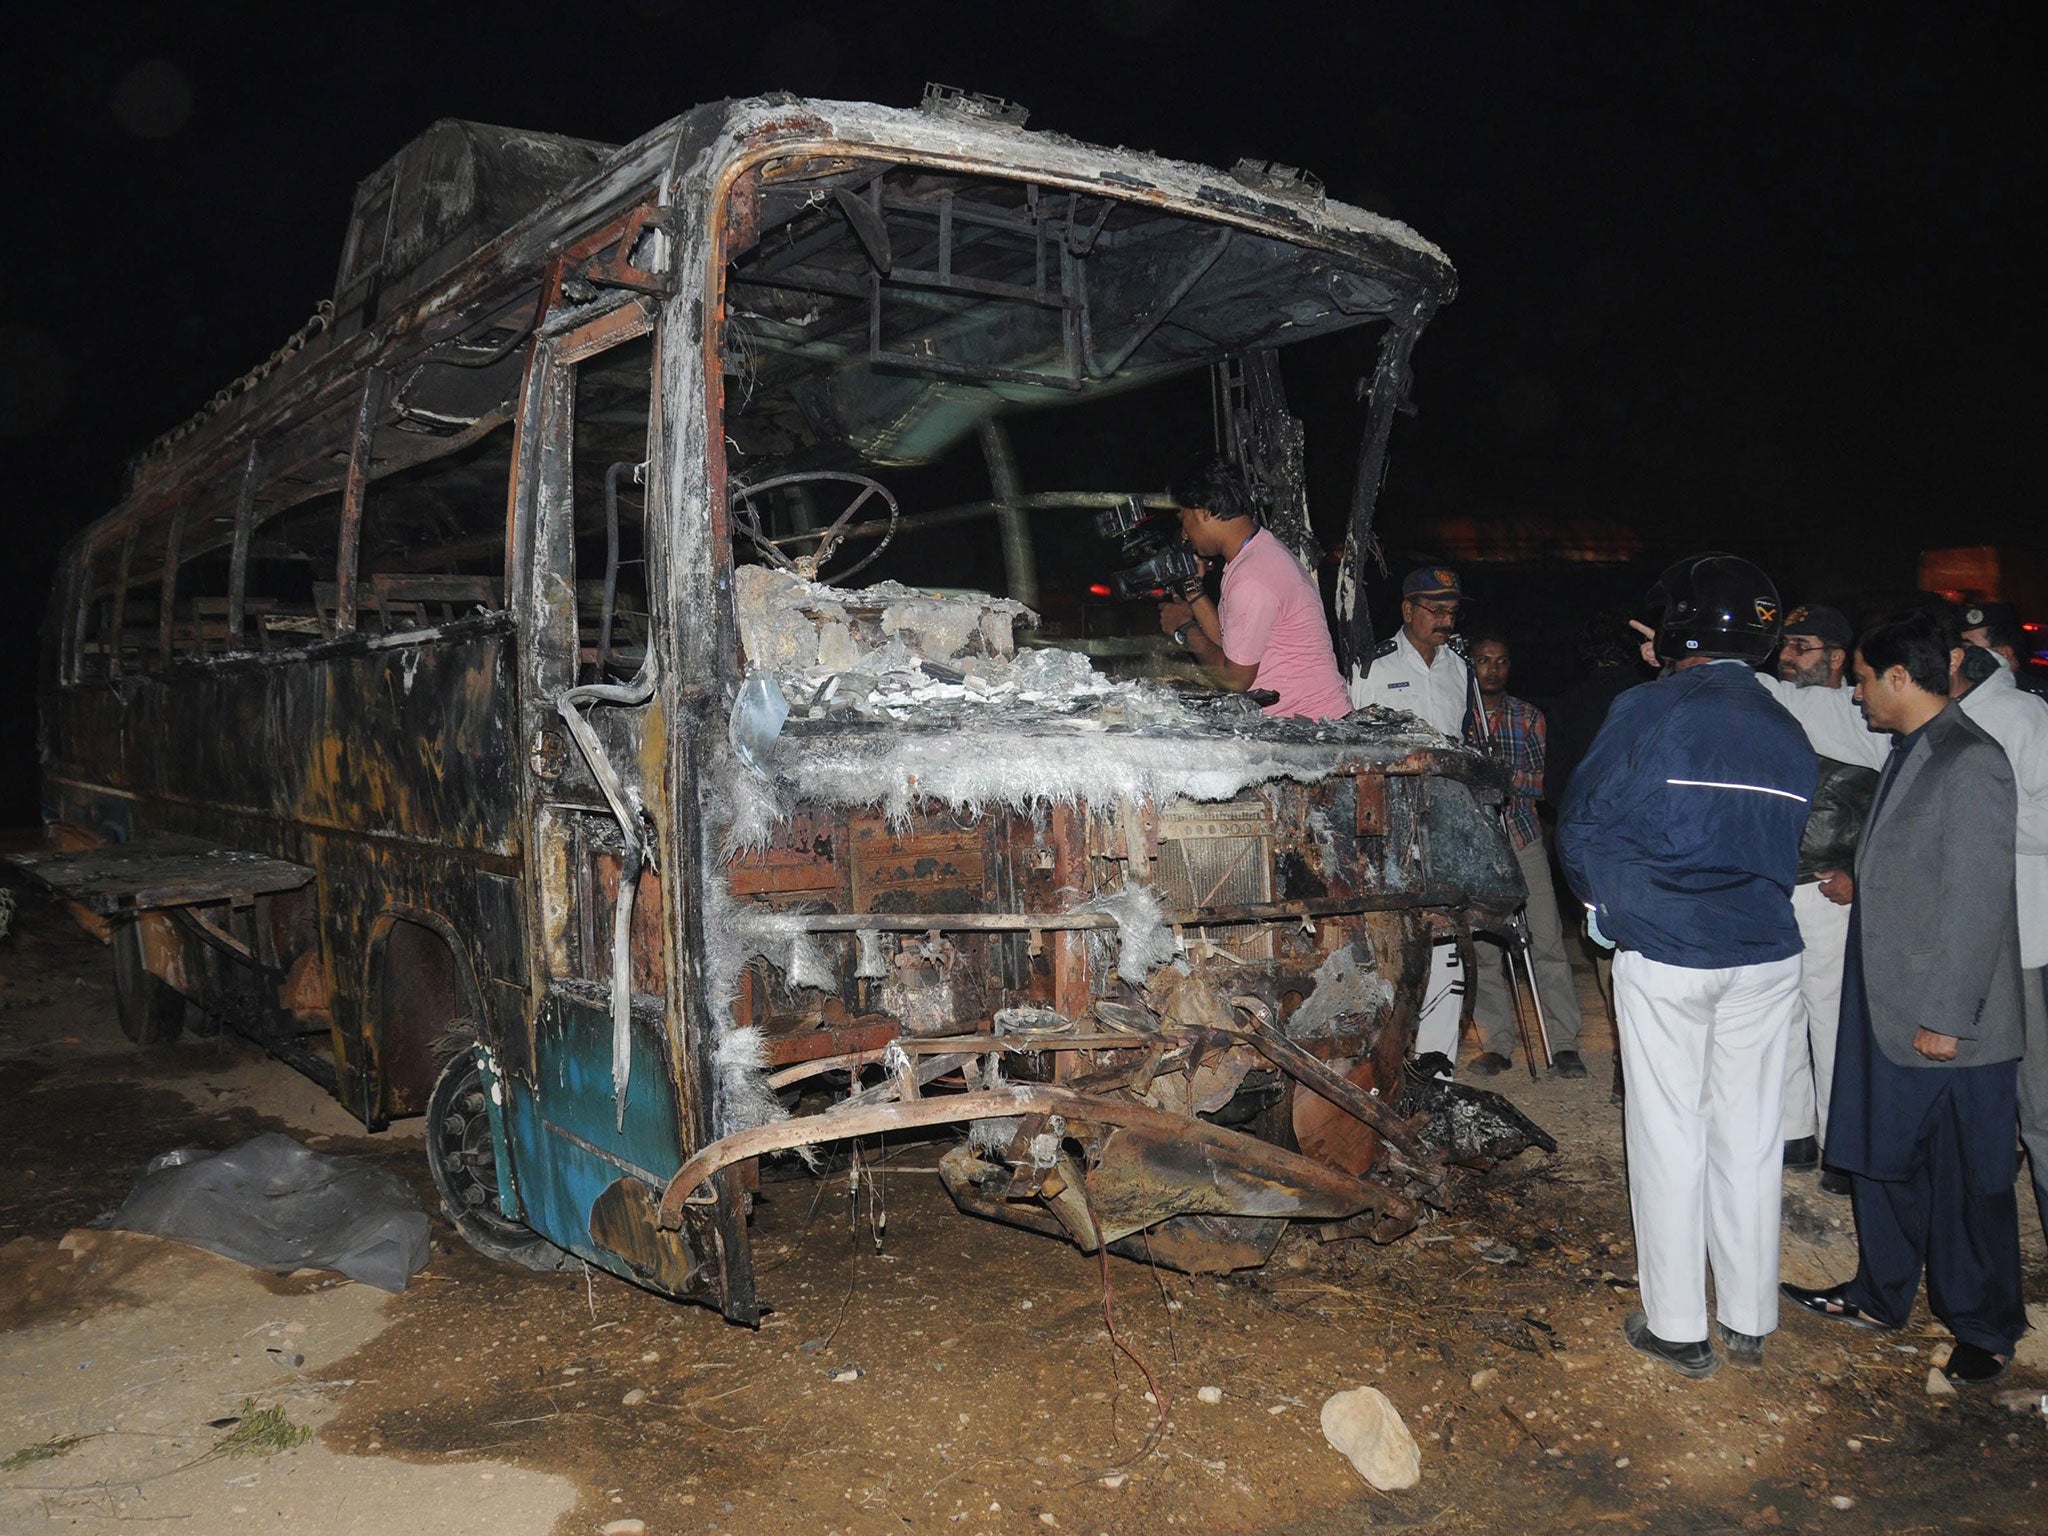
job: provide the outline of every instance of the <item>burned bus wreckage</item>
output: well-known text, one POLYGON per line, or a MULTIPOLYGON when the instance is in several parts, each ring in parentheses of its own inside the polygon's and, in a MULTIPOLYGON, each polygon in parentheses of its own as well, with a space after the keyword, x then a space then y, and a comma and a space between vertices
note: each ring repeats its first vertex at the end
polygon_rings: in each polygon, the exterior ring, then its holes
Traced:
POLYGON ((1337 613, 1346 658, 1372 644, 1357 581, 1412 344, 1455 280, 1443 255, 1405 227, 1328 200, 1299 172, 1248 163, 1227 174, 1027 131, 1009 105, 935 88, 918 111, 777 97, 698 108, 623 149, 444 121, 360 188, 334 299, 286 349, 140 458, 124 503, 69 545, 45 630, 43 757, 51 849, 23 861, 111 940, 124 1026, 140 1041, 225 1023, 323 1081, 370 1127, 424 1112, 433 1174, 457 1228, 485 1252, 543 1267, 578 1258, 746 1324, 759 1318, 746 1221, 761 1159, 899 1131, 944 1137, 941 1177, 963 1211, 1197 1272, 1262 1264, 1288 1222, 1385 1242, 1422 1222, 1454 1165, 1483 1165, 1549 1139, 1504 1102, 1409 1068, 1431 943, 1503 929, 1525 895, 1497 812, 1504 778, 1484 757, 1399 714, 1282 721, 1177 669, 1151 614, 1066 596, 1126 556, 1104 538, 1171 506, 1129 422, 1185 414, 1183 449, 1213 445, 1244 469, 1271 530, 1313 567, 1300 426, 1285 406, 1281 358, 1291 345, 1351 346, 1365 381, 1337 613), (1028 490, 1044 461, 1088 484, 1028 490))

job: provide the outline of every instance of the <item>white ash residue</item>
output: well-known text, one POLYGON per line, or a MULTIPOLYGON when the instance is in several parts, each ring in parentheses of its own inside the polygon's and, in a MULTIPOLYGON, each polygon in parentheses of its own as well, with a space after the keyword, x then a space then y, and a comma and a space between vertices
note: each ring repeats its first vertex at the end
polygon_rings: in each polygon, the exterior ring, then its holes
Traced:
POLYGON ((741 640, 750 667, 773 672, 788 684, 856 670, 875 652, 894 646, 904 658, 919 657, 936 662, 985 659, 1006 661, 1015 653, 1015 625, 1036 626, 1037 615, 1020 603, 987 595, 926 592, 891 581, 856 590, 831 587, 774 567, 741 566, 734 571, 734 599, 741 640))
MULTIPOLYGON (((1141 988, 1153 970, 1174 960, 1179 948, 1174 933, 1163 921, 1161 904, 1156 894, 1144 884, 1128 883, 1116 890, 1095 895, 1078 910, 1109 913, 1116 921, 1115 968, 1119 978, 1141 988)), ((1097 931, 1090 938, 1099 945, 1107 947, 1108 936, 1097 931)), ((1101 968, 1109 957, 1101 954, 1095 963, 1101 968)))
POLYGON ((787 1112, 765 1082, 766 1044, 760 1028, 735 1022, 731 1004, 738 994, 741 971, 755 955, 769 955, 789 967, 812 971, 823 967, 826 986, 835 985, 813 938, 806 934, 795 935, 802 945, 795 943, 772 911, 736 901, 724 880, 714 876, 703 883, 706 989, 715 1034, 713 1120, 715 1133, 721 1137, 788 1117, 787 1112))
POLYGON ((1014 1117, 995 1117, 975 1120, 970 1123, 968 1133, 969 1144, 980 1152, 992 1155, 1001 1153, 1014 1140, 1022 1121, 1014 1117))
POLYGON ((1315 973, 1315 988, 1287 1020, 1286 1033, 1293 1039, 1327 1034, 1337 1017, 1355 1014, 1374 1016, 1393 1002, 1393 985, 1374 969, 1370 955, 1355 941, 1332 951, 1315 973))
POLYGON ((1269 721, 1238 698, 1189 703, 1150 685, 1120 682, 1091 709, 1022 704, 1000 708, 934 702, 903 721, 881 724, 856 718, 790 722, 770 757, 775 778, 790 798, 879 808, 899 826, 921 805, 941 804, 970 815, 997 808, 1034 815, 1055 804, 1113 805, 1124 799, 1165 806, 1180 798, 1206 802, 1227 801, 1253 785, 1283 779, 1311 784, 1352 767, 1393 761, 1423 747, 1458 751, 1401 717, 1354 715, 1341 722, 1269 721), (1173 723, 1129 720, 1125 707, 1134 702, 1147 714, 1173 717, 1173 723))
POLYGON ((716 1044, 714 1059, 716 1073, 714 1127, 720 1137, 789 1118, 789 1112, 766 1085, 765 1072, 768 1061, 765 1037, 757 1026, 728 1028, 716 1044))
POLYGON ((787 814, 773 785, 743 767, 729 749, 722 754, 723 760, 712 763, 705 777, 706 785, 716 785, 717 794, 706 797, 705 808, 717 836, 721 860, 727 862, 743 853, 767 848, 775 828, 787 814))

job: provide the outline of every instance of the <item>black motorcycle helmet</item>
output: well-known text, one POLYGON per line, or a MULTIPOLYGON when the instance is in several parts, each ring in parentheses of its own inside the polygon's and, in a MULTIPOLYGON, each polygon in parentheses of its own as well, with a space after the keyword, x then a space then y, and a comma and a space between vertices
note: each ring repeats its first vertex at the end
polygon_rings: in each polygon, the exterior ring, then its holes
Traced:
POLYGON ((1654 626, 1656 652, 1667 664, 1695 657, 1740 659, 1752 663, 1764 662, 1778 646, 1782 627, 1778 594, 1769 576, 1752 562, 1724 553, 1706 553, 1682 560, 1665 570, 1646 596, 1647 621, 1654 626))

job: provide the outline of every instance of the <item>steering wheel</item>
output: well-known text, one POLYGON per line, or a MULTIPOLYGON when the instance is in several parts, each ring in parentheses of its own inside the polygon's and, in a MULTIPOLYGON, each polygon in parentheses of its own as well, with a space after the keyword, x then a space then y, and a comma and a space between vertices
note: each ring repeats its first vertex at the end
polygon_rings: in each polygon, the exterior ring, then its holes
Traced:
POLYGON ((886 503, 889 512, 888 527, 874 549, 858 562, 835 574, 834 581, 843 582, 876 560, 890 544, 900 521, 900 508, 894 495, 877 480, 858 474, 836 471, 808 471, 777 476, 749 484, 734 486, 728 496, 735 523, 767 560, 807 581, 820 581, 822 569, 838 550, 851 519, 872 498, 878 496, 886 503), (753 499, 765 492, 786 486, 823 481, 839 482, 859 487, 859 492, 828 527, 773 540, 763 532, 753 499), (819 546, 811 555, 791 557, 780 544, 819 539, 819 546))

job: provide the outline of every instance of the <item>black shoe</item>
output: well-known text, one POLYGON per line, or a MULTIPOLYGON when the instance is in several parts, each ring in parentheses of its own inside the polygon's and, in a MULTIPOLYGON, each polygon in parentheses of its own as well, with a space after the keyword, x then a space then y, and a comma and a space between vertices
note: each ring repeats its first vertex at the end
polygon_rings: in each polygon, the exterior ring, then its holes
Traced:
POLYGON ((1785 1168, 1799 1169, 1812 1168, 1819 1164, 1820 1156, 1818 1140, 1814 1135, 1784 1142, 1783 1163, 1785 1168))
POLYGON ((1983 1385, 1997 1380, 2005 1374, 2010 1360, 1968 1343, 1959 1340, 1954 1346, 1947 1364, 1942 1368, 1943 1374, 1952 1385, 1983 1385))
POLYGON ((1624 1323, 1624 1335, 1631 1347, 1651 1358, 1666 1364, 1690 1379, 1704 1379, 1720 1369, 1721 1360, 1708 1341, 1676 1344, 1663 1340, 1649 1330, 1645 1313, 1639 1311, 1630 1314, 1624 1323))
POLYGON ((1831 1168, 1822 1168, 1818 1178, 1818 1187, 1823 1193, 1835 1196, 1847 1196, 1852 1193, 1853 1187, 1850 1175, 1831 1168))
POLYGON ((1469 1062, 1469 1069, 1473 1074, 1490 1077, 1497 1075, 1510 1069, 1512 1063, 1507 1057, 1495 1052, 1487 1051, 1469 1062))
POLYGON ((1730 1361, 1739 1366, 1753 1368, 1762 1366, 1765 1337, 1740 1333, 1717 1321, 1714 1326, 1715 1335, 1730 1361))
POLYGON ((1452 1081, 1455 1069, 1450 1057, 1441 1052, 1432 1051, 1416 1057, 1411 1064, 1411 1069, 1418 1078, 1452 1081))
POLYGON ((1575 1050, 1566 1049, 1554 1052, 1548 1074, 1556 1078, 1583 1079, 1587 1077, 1587 1070, 1579 1053, 1575 1050))
POLYGON ((1839 1321, 1867 1331, 1892 1331, 1897 1325, 1888 1324, 1863 1311, 1858 1305, 1846 1299, 1847 1283, 1823 1288, 1809 1288, 1781 1282, 1779 1289, 1784 1297, 1803 1309, 1830 1320, 1839 1321))

